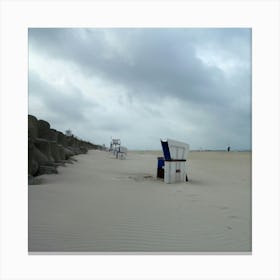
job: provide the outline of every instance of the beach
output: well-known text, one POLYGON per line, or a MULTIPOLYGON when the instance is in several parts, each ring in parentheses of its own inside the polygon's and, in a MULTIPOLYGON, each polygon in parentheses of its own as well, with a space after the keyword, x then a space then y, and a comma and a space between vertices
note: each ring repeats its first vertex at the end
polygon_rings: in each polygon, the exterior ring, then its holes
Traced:
POLYGON ((125 160, 118 160, 112 153, 96 150, 89 150, 88 154, 81 154, 73 157, 78 160, 73 164, 58 168, 58 174, 42 175, 36 178, 41 184, 28 186, 28 244, 29 252, 77 252, 108 253, 112 252, 127 253, 169 253, 224 252, 251 253, 251 152, 190 152, 187 163, 188 182, 165 184, 162 179, 156 179, 157 165, 157 157, 163 154, 159 151, 139 151, 129 152, 125 160))

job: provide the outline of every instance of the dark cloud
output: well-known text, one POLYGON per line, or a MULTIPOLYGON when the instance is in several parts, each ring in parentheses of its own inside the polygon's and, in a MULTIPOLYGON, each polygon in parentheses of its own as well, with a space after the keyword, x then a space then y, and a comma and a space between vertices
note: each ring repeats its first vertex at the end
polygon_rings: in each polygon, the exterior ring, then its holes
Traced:
MULTIPOLYGON (((162 100, 172 98, 194 111, 203 111, 204 123, 194 122, 202 131, 218 133, 224 138, 233 138, 234 134, 248 144, 251 132, 251 30, 238 28, 194 29, 97 29, 45 29, 37 28, 29 30, 29 36, 30 52, 36 52, 46 59, 58 60, 66 64, 72 65, 88 79, 95 77, 112 86, 121 86, 127 97, 127 101, 142 104, 143 108, 140 112, 144 115, 143 122, 153 114, 164 114, 164 108, 149 107, 148 103, 161 104, 162 100)), ((72 87, 68 95, 49 85, 43 90, 37 91, 50 110, 77 120, 85 121, 85 114, 77 108, 90 108, 88 100, 83 99, 83 95, 78 88, 72 87), (61 104, 68 105, 61 108, 61 104)), ((99 126, 113 131, 115 127, 111 125, 105 115, 99 126)), ((31 77, 30 89, 35 95, 36 87, 44 88, 42 85, 37 86, 38 80, 31 77)), ((127 121, 118 121, 123 127, 127 127, 127 121)))
POLYGON ((50 116, 52 116, 50 121, 60 124, 68 124, 68 125, 77 123, 81 124, 88 121, 83 113, 85 109, 98 106, 97 104, 90 100, 85 98, 78 88, 70 84, 66 86, 56 87, 50 84, 46 81, 41 79, 39 75, 34 72, 30 71, 29 74, 29 99, 35 98, 40 100, 44 105, 44 112, 42 112, 41 118, 49 119, 50 116), (43 115, 45 111, 47 115, 43 115))
POLYGON ((185 30, 159 29, 140 29, 135 31, 130 29, 120 29, 110 30, 118 40, 120 45, 124 48, 122 52, 114 52, 115 45, 109 44, 106 40, 106 33, 101 30, 65 29, 30 29, 29 33, 30 39, 30 44, 49 56, 73 62, 84 72, 91 75, 98 75, 112 82, 124 85, 132 92, 140 96, 164 96, 169 95, 197 103, 201 101, 209 103, 223 102, 227 95, 224 93, 230 89, 222 71, 216 67, 206 66, 195 56, 195 45, 199 44, 199 40, 191 41, 191 34, 202 32, 201 36, 205 36, 207 40, 205 46, 210 41, 215 46, 220 38, 220 44, 226 42, 233 50, 229 48, 228 53, 234 53, 235 44, 229 42, 235 42, 236 32, 235 30, 213 32, 215 41, 209 40, 209 32, 197 30, 189 34, 185 30), (228 40, 223 38, 227 33, 228 40))

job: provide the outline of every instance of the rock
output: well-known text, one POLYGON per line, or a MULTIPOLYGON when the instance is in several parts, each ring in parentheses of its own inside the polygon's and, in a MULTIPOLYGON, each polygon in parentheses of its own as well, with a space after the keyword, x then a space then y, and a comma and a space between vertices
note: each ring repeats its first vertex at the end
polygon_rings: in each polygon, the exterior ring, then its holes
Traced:
POLYGON ((28 185, 39 185, 43 183, 44 181, 44 179, 39 176, 40 177, 35 177, 28 175, 28 185))
POLYGON ((38 162, 39 166, 42 165, 46 164, 48 162, 48 158, 36 147, 34 146, 33 154, 34 160, 36 160, 38 162))
POLYGON ((54 162, 54 158, 52 156, 50 142, 47 140, 39 138, 38 137, 35 141, 35 146, 46 156, 48 161, 53 162, 54 162))
POLYGON ((39 166, 38 162, 35 160, 34 155, 34 144, 32 140, 32 137, 29 136, 28 139, 28 174, 31 175, 35 175, 37 173, 39 166))
POLYGON ((71 150, 67 148, 64 148, 65 158, 65 159, 69 159, 71 157, 75 155, 75 153, 71 150))
POLYGON ((56 142, 54 141, 50 141, 50 146, 51 154, 54 160, 54 162, 58 162, 62 159, 61 158, 58 146, 56 142))
POLYGON ((38 172, 38 175, 49 174, 57 174, 58 172, 56 168, 57 167, 51 166, 40 165, 38 172))
POLYGON ((58 146, 57 144, 59 154, 60 156, 60 160, 65 160, 66 158, 65 159, 65 154, 64 147, 63 146, 59 144, 58 146))
POLYGON ((50 125, 49 123, 43 120, 39 120, 38 123, 38 138, 46 139, 47 140, 51 140, 50 137, 51 139, 50 125))
POLYGON ((82 154, 83 152, 85 155, 88 151, 88 148, 87 150, 86 146, 80 146, 80 150, 82 154))
POLYGON ((38 122, 37 118, 31 115, 28 115, 28 132, 29 138, 30 136, 32 140, 37 138, 38 136, 38 122))
POLYGON ((29 163, 28 161, 28 174, 33 176, 37 174, 39 167, 39 165, 37 161, 33 159, 31 159, 29 163))
POLYGON ((100 146, 84 141, 80 140, 72 135, 68 136, 59 131, 52 129, 47 121, 43 120, 39 120, 34 116, 28 114, 28 178, 29 184, 39 184, 36 180, 36 176, 44 174, 57 174, 57 166, 65 166, 66 163, 72 164, 77 159, 71 158, 75 155, 88 152, 88 149, 96 149, 100 146))
POLYGON ((57 139, 58 131, 57 131, 54 129, 50 129, 49 135, 50 139, 48 140, 56 142, 57 144, 57 139))
POLYGON ((67 146, 66 140, 66 136, 61 132, 58 132, 57 137, 57 143, 65 147, 67 146))

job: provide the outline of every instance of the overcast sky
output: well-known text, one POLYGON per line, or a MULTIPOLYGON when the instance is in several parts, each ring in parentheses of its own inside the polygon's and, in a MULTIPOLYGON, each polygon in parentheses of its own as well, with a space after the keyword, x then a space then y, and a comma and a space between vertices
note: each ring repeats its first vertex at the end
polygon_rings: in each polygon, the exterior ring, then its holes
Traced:
POLYGON ((75 28, 51 29, 29 28, 29 113, 49 122, 52 127, 63 132, 68 129, 81 139, 108 146, 112 137, 121 139, 122 144, 130 149, 161 149, 160 139, 169 138, 189 143, 192 149, 224 149, 229 145, 234 149, 251 149, 251 29, 238 28, 200 29, 181 28, 177 29, 116 29, 81 29, 75 28))

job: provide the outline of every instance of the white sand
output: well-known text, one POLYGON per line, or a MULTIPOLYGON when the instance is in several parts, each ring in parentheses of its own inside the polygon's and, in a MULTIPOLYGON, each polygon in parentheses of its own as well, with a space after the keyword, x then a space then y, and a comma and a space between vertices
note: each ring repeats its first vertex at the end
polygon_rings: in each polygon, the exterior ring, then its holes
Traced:
POLYGON ((76 156, 77 162, 66 167, 59 167, 59 175, 45 175, 41 176, 43 183, 38 185, 29 186, 29 251, 50 252, 158 252, 251 252, 251 153, 243 152, 194 152, 190 153, 188 174, 189 182, 173 184, 166 184, 160 180, 156 180, 157 157, 161 153, 151 152, 137 152, 129 153, 126 160, 117 160, 111 153, 99 151, 89 151, 89 154, 76 156))

